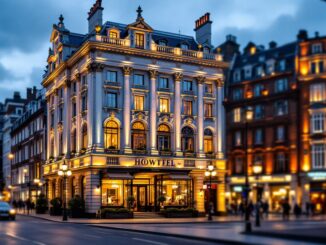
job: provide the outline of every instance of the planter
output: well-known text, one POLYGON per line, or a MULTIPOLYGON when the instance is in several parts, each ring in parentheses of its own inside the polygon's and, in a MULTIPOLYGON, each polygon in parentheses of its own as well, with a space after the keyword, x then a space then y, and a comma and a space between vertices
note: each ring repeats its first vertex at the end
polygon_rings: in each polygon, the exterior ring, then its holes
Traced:
POLYGON ((63 209, 59 208, 50 207, 50 215, 53 216, 61 216, 62 214, 62 210, 63 209))
POLYGON ((112 213, 108 212, 101 216, 103 217, 100 218, 107 219, 128 219, 133 218, 133 212, 127 213, 112 213))

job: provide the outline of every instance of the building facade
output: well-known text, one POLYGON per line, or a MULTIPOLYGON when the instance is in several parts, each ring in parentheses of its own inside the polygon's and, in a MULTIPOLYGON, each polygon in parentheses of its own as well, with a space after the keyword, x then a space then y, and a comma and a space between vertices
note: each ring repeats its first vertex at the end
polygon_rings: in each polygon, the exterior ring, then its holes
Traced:
POLYGON ((11 131, 11 152, 12 156, 11 165, 11 172, 12 200, 21 200, 25 201, 29 199, 35 203, 36 198, 41 191, 42 186, 42 176, 41 167, 45 160, 45 151, 46 147, 45 134, 46 127, 45 110, 45 99, 43 90, 37 90, 34 86, 33 95, 25 106, 23 114, 13 124, 11 131))
POLYGON ((300 143, 300 159, 302 160, 301 171, 303 191, 303 201, 314 203, 318 212, 326 213, 326 36, 321 37, 317 32, 314 37, 309 38, 306 32, 302 30, 298 51, 298 66, 297 70, 300 89, 300 143))
POLYGON ((195 22, 196 41, 193 37, 155 30, 148 25, 142 16, 142 9, 138 8, 136 21, 128 25, 102 21, 102 4, 97 0, 89 12, 89 32, 86 36, 70 32, 65 26, 61 16, 58 25, 54 25, 51 37, 52 47, 49 52, 47 72, 42 83, 46 90, 48 118, 47 125, 47 162, 44 168, 44 176, 48 182, 48 198, 63 197, 63 180, 57 173, 63 163, 67 163, 72 173, 66 184, 69 199, 78 193, 86 202, 86 212, 94 215, 101 206, 127 206, 127 197, 132 196, 136 199, 134 207, 135 211, 153 211, 159 208, 158 197, 166 196, 165 206, 178 207, 196 207, 200 212, 205 212, 205 184, 207 184, 204 173, 208 164, 213 164, 218 171, 218 176, 213 178, 216 184, 209 185, 213 190, 208 198, 214 202, 216 211, 225 211, 224 198, 225 152, 224 145, 223 72, 227 65, 211 44, 211 22, 207 13, 195 22))

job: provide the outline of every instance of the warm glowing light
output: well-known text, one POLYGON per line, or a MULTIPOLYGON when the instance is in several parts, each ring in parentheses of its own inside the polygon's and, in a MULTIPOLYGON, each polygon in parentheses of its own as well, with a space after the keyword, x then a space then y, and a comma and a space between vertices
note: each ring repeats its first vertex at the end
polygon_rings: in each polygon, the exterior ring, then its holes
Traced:
POLYGON ((213 165, 209 165, 208 168, 209 171, 211 171, 215 168, 214 167, 213 165))
POLYGON ((264 89, 262 92, 263 95, 266 96, 270 93, 269 92, 267 89, 264 89))
POLYGON ((253 170, 254 174, 259 175, 257 174, 261 174, 262 170, 262 165, 258 164, 253 166, 253 170))
POLYGON ((67 163, 66 165, 65 163, 61 165, 61 169, 62 171, 66 171, 68 168, 67 163))
POLYGON ((12 160, 14 157, 15 156, 11 153, 8 154, 8 159, 12 160))
POLYGON ((23 173, 27 173, 28 169, 27 171, 27 168, 24 168, 23 171, 23 173))
POLYGON ((210 176, 210 172, 208 171, 206 171, 205 174, 206 177, 210 176))
POLYGON ((34 183, 36 184, 40 183, 40 179, 34 179, 34 183))
POLYGON ((280 190, 279 188, 279 193, 285 195, 286 193, 286 189, 282 188, 280 190))
POLYGON ((254 46, 250 48, 250 54, 253 55, 256 53, 256 46, 255 48, 254 46))
POLYGON ((68 170, 67 172, 67 176, 71 176, 72 174, 71 170, 68 170))
POLYGON ((63 176, 63 171, 61 170, 59 170, 58 173, 59 176, 63 176))
POLYGON ((253 119, 253 108, 251 107, 247 107, 246 112, 246 119, 249 121, 253 119))
POLYGON ((211 172, 212 177, 213 176, 216 176, 217 172, 215 171, 211 172))
POLYGON ((100 25, 96 25, 95 28, 96 33, 99 34, 101 30, 101 26, 100 25))

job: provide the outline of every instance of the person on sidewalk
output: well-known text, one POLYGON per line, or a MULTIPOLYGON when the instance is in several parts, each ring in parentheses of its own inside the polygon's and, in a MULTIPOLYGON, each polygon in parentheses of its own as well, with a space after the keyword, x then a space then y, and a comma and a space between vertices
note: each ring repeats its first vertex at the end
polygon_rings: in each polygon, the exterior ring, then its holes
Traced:
POLYGON ((268 218, 269 212, 269 206, 268 201, 265 201, 263 204, 263 215, 264 213, 266 220, 268 218))
POLYGON ((296 203, 294 207, 294 212, 295 216, 297 219, 300 218, 301 212, 301 207, 296 203))
POLYGON ((306 208, 305 206, 306 210, 306 215, 309 216, 310 212, 310 203, 308 202, 306 202, 306 208))
POLYGON ((282 205, 283 209, 283 220, 285 221, 289 220, 290 210, 291 208, 289 203, 288 200, 285 200, 282 205))

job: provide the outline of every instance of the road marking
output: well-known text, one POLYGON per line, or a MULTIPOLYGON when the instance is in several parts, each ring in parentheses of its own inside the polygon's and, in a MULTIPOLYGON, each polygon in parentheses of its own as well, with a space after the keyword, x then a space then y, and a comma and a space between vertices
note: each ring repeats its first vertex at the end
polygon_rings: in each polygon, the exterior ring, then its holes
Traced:
POLYGON ((131 239, 136 240, 149 243, 153 244, 162 245, 169 245, 166 243, 164 243, 150 240, 138 238, 133 238, 131 239))
POLYGON ((100 238, 102 237, 94 235, 84 234, 84 236, 85 236, 93 238, 100 238))
POLYGON ((6 235, 17 239, 19 240, 31 242, 38 245, 47 245, 45 244, 40 242, 27 239, 23 237, 18 236, 14 234, 7 232, 6 235))

